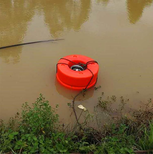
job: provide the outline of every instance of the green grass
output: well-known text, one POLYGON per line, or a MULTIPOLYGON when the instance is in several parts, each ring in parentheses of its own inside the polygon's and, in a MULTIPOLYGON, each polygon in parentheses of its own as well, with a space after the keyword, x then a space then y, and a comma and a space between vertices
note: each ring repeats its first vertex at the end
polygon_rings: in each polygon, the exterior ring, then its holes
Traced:
MULTIPOLYGON (((7 153, 11 152, 14 154, 22 153, 25 154, 45 153, 46 154, 69 153, 79 152, 81 153, 108 154, 131 154, 137 151, 142 152, 142 150, 149 153, 152 153, 153 147, 153 122, 152 124, 153 112, 148 108, 142 110, 134 111, 132 114, 132 120, 129 118, 122 115, 119 119, 114 120, 112 124, 110 124, 106 127, 100 130, 96 130, 88 126, 83 122, 82 125, 82 129, 74 129, 68 131, 68 132, 63 129, 59 122, 59 117, 56 113, 56 108, 54 109, 50 106, 48 101, 41 95, 31 107, 27 102, 23 104, 21 113, 17 113, 15 117, 10 119, 8 123, 0 122, 0 153, 7 153)), ((102 112, 112 112, 111 107, 106 106, 112 104, 109 100, 104 101, 100 98, 98 107, 103 108, 102 112)), ((89 116, 88 112, 86 112, 86 121, 89 116)), ((116 97, 113 97, 112 101, 116 101, 116 97)), ((123 107, 120 109, 123 110, 123 107)))
POLYGON ((147 153, 153 153, 153 123, 150 123, 149 128, 144 128, 144 131, 142 132, 144 132, 142 137, 139 139, 138 144, 138 148, 139 146, 141 150, 145 150, 149 152, 147 153))

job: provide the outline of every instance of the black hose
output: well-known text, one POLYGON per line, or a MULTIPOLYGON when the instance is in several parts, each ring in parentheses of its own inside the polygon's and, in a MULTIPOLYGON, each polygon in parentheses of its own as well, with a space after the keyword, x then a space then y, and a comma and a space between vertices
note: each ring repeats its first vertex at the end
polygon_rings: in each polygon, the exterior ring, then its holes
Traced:
POLYGON ((44 40, 40 41, 30 42, 25 43, 17 44, 6 46, 0 47, 0 49, 4 49, 13 47, 25 45, 32 44, 40 43, 44 42, 48 42, 53 41, 51 42, 63 40, 65 39, 51 39, 49 40, 44 40))

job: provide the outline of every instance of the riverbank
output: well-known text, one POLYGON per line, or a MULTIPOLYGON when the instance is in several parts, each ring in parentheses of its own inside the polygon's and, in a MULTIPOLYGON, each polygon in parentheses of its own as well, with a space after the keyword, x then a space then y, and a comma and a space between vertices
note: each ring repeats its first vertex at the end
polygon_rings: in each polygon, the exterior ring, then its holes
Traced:
MULTIPOLYGON (((59 117, 56 113, 58 106, 54 109, 50 106, 48 101, 41 95, 40 96, 32 106, 28 105, 28 102, 23 104, 21 113, 17 113, 14 118, 10 118, 9 122, 5 123, 2 119, 0 125, 0 153, 10 153, 16 154, 35 153, 55 154, 60 153, 75 153, 114 154, 141 153, 153 153, 153 122, 152 124, 153 114, 152 102, 150 99, 144 107, 134 111, 130 111, 128 115, 123 114, 124 104, 128 101, 121 97, 120 108, 115 111, 117 116, 115 118, 112 114, 112 108, 111 110, 112 101, 116 101, 115 96, 112 96, 110 101, 99 98, 99 102, 95 108, 99 110, 104 113, 108 114, 110 122, 106 125, 98 122, 98 118, 94 114, 92 120, 96 120, 94 121, 97 122, 98 129, 95 129, 87 124, 91 118, 89 111, 84 107, 82 110, 81 116, 84 115, 84 121, 76 124, 72 130, 68 130, 59 123, 59 117)), ((68 107, 71 107, 70 103, 68 107)))

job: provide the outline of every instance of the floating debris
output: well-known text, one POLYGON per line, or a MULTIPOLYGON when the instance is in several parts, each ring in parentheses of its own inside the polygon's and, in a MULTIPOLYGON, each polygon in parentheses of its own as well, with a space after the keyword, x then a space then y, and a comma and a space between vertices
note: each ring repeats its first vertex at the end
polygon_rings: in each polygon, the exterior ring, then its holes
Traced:
POLYGON ((85 111, 88 110, 82 105, 78 105, 78 108, 85 111))

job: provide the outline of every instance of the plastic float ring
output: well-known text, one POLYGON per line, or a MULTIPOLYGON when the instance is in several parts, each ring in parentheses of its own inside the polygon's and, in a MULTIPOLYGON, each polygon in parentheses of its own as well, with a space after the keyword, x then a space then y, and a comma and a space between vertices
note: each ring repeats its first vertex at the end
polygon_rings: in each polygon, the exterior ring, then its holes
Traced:
POLYGON ((78 90, 88 89, 95 85, 98 77, 99 66, 97 62, 90 58, 82 55, 70 55, 64 57, 59 60, 56 66, 56 77, 59 83, 64 86, 71 89, 78 90))

